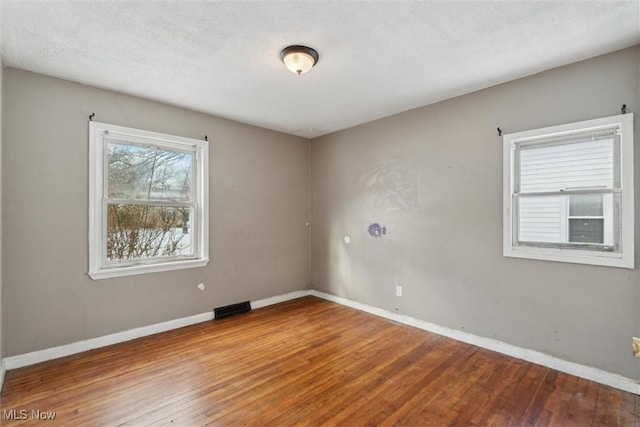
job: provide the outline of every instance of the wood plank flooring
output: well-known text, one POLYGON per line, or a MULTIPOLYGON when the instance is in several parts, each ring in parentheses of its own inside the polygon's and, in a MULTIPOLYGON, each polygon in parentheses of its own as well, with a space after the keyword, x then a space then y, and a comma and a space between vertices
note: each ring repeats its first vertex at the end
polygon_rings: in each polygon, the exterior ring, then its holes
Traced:
POLYGON ((130 426, 317 426, 321 425, 370 426, 639 426, 638 396, 456 341, 312 297, 306 297, 225 319, 207 322, 7 372, 0 402, 1 425, 130 426), (55 420, 41 421, 36 410, 42 418, 55 413, 55 420))

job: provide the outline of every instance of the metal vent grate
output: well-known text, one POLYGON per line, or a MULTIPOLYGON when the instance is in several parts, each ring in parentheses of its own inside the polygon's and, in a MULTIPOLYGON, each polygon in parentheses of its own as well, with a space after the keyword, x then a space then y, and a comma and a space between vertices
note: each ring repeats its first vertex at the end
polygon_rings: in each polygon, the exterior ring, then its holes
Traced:
POLYGON ((249 300, 244 302, 238 303, 216 308, 214 308, 214 318, 218 319, 230 316, 237 314, 251 311, 251 306, 249 300))

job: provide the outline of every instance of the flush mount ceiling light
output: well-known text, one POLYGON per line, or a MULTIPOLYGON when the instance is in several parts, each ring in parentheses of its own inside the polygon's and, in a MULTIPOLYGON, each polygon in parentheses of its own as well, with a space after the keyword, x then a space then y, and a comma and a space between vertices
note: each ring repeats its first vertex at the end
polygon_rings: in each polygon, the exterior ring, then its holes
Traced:
POLYGON ((289 46, 283 49, 280 54, 281 59, 285 65, 290 71, 299 75, 307 72, 319 61, 319 55, 317 51, 309 47, 297 45, 289 46))

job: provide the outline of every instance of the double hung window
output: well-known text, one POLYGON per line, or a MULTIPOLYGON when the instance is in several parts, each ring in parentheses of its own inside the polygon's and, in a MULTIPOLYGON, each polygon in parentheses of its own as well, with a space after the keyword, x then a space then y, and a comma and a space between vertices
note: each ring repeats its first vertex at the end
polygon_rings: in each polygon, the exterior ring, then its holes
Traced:
POLYGON ((633 126, 632 113, 618 116, 511 134, 504 136, 504 256, 634 268, 633 195, 633 126))
POLYGON ((208 170, 208 144, 203 141, 127 128, 95 122, 90 122, 90 256, 89 275, 95 279, 202 266, 208 262, 208 170))

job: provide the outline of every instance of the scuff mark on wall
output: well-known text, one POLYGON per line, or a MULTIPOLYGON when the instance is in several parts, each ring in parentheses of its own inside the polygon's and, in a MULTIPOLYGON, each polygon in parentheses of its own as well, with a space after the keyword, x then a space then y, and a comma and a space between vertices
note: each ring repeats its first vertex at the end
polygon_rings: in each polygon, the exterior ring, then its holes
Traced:
POLYGON ((417 182, 417 171, 412 162, 391 157, 369 165, 361 176, 358 186, 364 196, 365 212, 402 212, 413 213, 419 209, 417 182))

